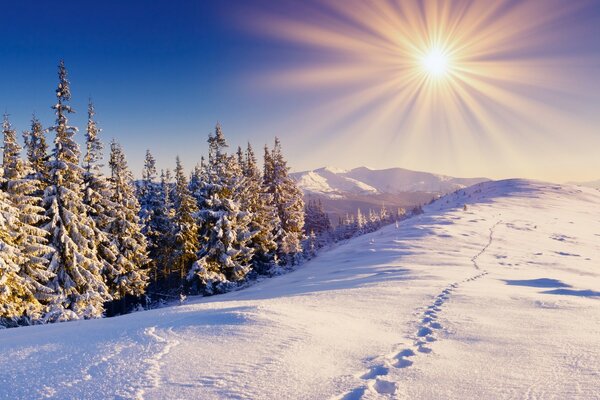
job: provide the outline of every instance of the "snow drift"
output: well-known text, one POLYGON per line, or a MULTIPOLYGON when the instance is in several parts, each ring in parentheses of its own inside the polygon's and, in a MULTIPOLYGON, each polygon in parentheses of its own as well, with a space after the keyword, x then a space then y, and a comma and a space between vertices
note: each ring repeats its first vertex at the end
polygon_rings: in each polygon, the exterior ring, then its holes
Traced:
POLYGON ((447 196, 426 208, 425 214, 350 241, 322 254, 293 273, 259 283, 248 289, 219 296, 191 299, 184 305, 104 319, 0 330, 0 398, 262 399, 393 398, 506 399, 511 398, 600 399, 600 269, 600 191, 521 180, 480 183, 447 196))

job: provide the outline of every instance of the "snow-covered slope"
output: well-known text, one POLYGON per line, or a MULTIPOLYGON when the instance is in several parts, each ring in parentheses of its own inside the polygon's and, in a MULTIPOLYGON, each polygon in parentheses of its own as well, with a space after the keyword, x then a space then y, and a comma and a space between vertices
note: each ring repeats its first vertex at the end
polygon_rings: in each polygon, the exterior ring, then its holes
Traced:
POLYGON ((292 173, 293 177, 306 194, 313 194, 322 195, 332 198, 340 198, 348 195, 365 194, 370 194, 414 192, 418 191, 440 193, 446 193, 488 180, 484 178, 457 178, 424 172, 413 171, 400 168, 395 168, 380 170, 374 170, 364 167, 360 167, 348 171, 329 168, 322 168, 311 171, 292 173))
POLYGON ((183 305, 107 319, 0 330, 0 398, 12 398, 279 399, 377 399, 600 399, 600 194, 597 190, 519 180, 482 183, 448 196, 428 207, 425 214, 355 239, 322 254, 293 273, 268 280, 242 291, 203 299, 191 299, 183 305))
POLYGON ((325 195, 331 198, 340 198, 348 194, 374 194, 379 193, 378 190, 360 181, 346 176, 346 171, 338 171, 328 168, 322 168, 312 171, 308 171, 300 173, 293 173, 292 176, 296 181, 299 187, 307 194, 320 194, 325 195))
POLYGON ((571 184, 573 184, 581 186, 589 187, 597 189, 600 189, 600 179, 597 180, 584 182, 575 182, 571 184))

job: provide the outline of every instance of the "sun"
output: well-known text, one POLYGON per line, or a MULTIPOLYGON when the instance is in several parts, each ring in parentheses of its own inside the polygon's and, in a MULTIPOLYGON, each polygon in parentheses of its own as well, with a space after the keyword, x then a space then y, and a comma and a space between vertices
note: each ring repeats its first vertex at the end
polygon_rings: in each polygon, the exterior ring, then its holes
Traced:
POLYGON ((420 64, 422 69, 429 77, 439 79, 448 76, 451 71, 451 64, 449 55, 447 51, 440 47, 432 47, 425 52, 420 59, 420 64))

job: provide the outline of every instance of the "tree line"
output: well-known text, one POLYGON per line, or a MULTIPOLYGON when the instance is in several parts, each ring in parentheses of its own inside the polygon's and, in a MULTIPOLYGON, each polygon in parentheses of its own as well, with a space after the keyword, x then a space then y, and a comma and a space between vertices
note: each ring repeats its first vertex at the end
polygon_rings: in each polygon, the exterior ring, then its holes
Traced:
POLYGON ((147 150, 141 180, 135 181, 120 144, 113 140, 109 145, 108 174, 103 173, 103 145, 93 103, 88 104, 84 151, 73 138, 79 130, 69 124, 71 92, 66 68, 61 60, 58 70, 54 125, 45 129, 34 115, 29 130, 23 132, 23 149, 6 114, 3 121, 3 156, 0 174, 0 327, 64 321, 118 314, 190 294, 213 294, 226 292, 261 275, 277 275, 313 256, 317 249, 333 242, 373 230, 392 219, 388 215, 371 213, 367 222, 361 215, 333 229, 320 203, 310 201, 305 206, 301 191, 290 176, 280 141, 276 138, 272 149, 265 146, 261 168, 251 144, 230 154, 221 124, 208 137, 208 155, 187 176, 179 157, 173 170, 157 171, 155 157, 147 150), (48 144, 47 135, 54 132, 54 143, 48 144))

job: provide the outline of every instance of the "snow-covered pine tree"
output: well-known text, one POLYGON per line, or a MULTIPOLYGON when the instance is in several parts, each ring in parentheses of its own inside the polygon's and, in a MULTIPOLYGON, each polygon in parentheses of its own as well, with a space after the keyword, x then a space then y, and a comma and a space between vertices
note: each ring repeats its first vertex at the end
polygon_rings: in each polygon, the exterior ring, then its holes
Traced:
POLYGON ((326 240, 331 233, 331 222, 326 212, 324 211, 321 199, 310 199, 308 203, 305 206, 305 222, 304 226, 305 234, 308 235, 312 232, 317 236, 317 247, 319 247, 319 242, 326 240))
POLYGON ((108 226, 113 221, 112 211, 117 205, 113 203, 111 186, 107 179, 102 172, 103 145, 99 137, 101 130, 94 119, 95 113, 94 106, 90 99, 88 106, 88 119, 85 137, 86 149, 83 159, 83 201, 87 208, 88 215, 95 222, 94 231, 99 258, 103 263, 103 278, 110 287, 112 279, 119 274, 115 265, 119 251, 116 247, 108 231, 108 226))
POLYGON ((389 222, 390 215, 385 205, 385 203, 382 203, 382 207, 381 207, 379 215, 379 219, 381 223, 381 225, 383 225, 389 222))
POLYGON ((142 227, 139 223, 139 204, 135 195, 135 188, 133 182, 133 176, 128 168, 124 154, 120 145, 113 140, 111 147, 109 166, 111 171, 110 180, 112 188, 111 200, 114 206, 109 210, 110 218, 107 231, 118 252, 117 257, 113 265, 116 274, 110 277, 108 284, 112 297, 118 301, 128 295, 138 297, 144 294, 148 279, 147 265, 149 261, 147 251, 146 239, 141 231, 142 227))
POLYGON ((19 290, 23 295, 22 299, 24 308, 23 322, 28 323, 36 322, 41 316, 43 309, 42 302, 47 301, 51 298, 53 291, 46 285, 53 276, 46 268, 53 249, 47 246, 47 233, 38 226, 44 222, 44 210, 40 207, 41 197, 34 195, 40 186, 35 179, 27 179, 27 163, 19 157, 21 149, 16 139, 16 132, 11 126, 6 114, 3 123, 4 150, 3 157, 3 186, 6 192, 2 192, 3 205, 1 211, 12 215, 4 216, 7 236, 4 240, 7 254, 11 253, 10 246, 14 246, 20 255, 18 274, 22 280, 19 290))
POLYGON ((103 265, 97 254, 97 243, 95 223, 87 214, 87 208, 83 201, 83 170, 79 165, 80 150, 73 138, 78 129, 69 125, 67 116, 74 111, 68 104, 71 94, 65 66, 61 60, 59 67, 59 84, 56 91, 57 103, 52 107, 56 114, 56 125, 49 129, 56 133, 52 158, 49 162, 49 184, 45 191, 44 206, 49 222, 44 226, 50 236, 49 243, 55 250, 48 269, 56 275, 50 283, 56 294, 50 304, 45 319, 49 321, 59 321, 83 318, 94 318, 102 316, 104 310, 103 303, 112 299, 102 276, 103 265))
POLYGON ((173 224, 175 210, 173 204, 172 176, 170 170, 161 170, 159 191, 157 204, 153 210, 153 225, 156 236, 155 248, 152 249, 151 257, 156 266, 156 277, 153 283, 153 294, 158 294, 165 290, 169 290, 173 287, 178 288, 180 283, 178 278, 174 283, 170 279, 173 261, 175 241, 174 234, 175 230, 173 224))
POLYGON ((377 229, 380 225, 380 219, 379 214, 374 211, 373 209, 369 209, 368 219, 368 223, 369 231, 373 231, 377 229))
POLYGON ((362 212, 360 208, 357 209, 356 223, 357 233, 361 234, 365 232, 365 228, 367 223, 366 218, 362 212))
MULTIPOLYGON (((46 140, 45 132, 40 122, 34 114, 31 123, 31 130, 23 132, 23 135, 26 151, 27 160, 32 171, 35 175, 35 179, 36 179, 43 183, 47 183, 49 178, 48 163, 49 158, 48 153, 48 146, 46 140)), ((43 191, 42 187, 39 192, 43 191)))
POLYGON ((0 190, 0 326, 15 326, 23 322, 23 317, 28 314, 35 315, 40 312, 41 306, 36 300, 26 280, 20 274, 20 265, 23 261, 22 253, 15 243, 15 239, 19 233, 18 211, 10 202, 4 190, 0 190))
POLYGON ((200 250, 198 254, 198 258, 188 276, 188 280, 201 285, 205 292, 209 293, 225 290, 224 284, 230 281, 239 281, 245 278, 251 268, 250 264, 253 251, 248 245, 254 234, 249 229, 251 218, 250 213, 241 210, 237 196, 241 191, 241 186, 244 182, 242 172, 234 156, 229 156, 225 151, 227 144, 220 125, 217 124, 214 135, 209 135, 209 156, 204 184, 201 193, 202 202, 199 213, 200 239, 200 250))
POLYGON ((262 274, 267 273, 277 262, 276 254, 277 246, 275 239, 275 232, 281 231, 281 225, 277 211, 274 205, 272 196, 263 184, 263 178, 252 147, 248 142, 246 152, 242 155, 240 148, 238 152, 238 163, 241 167, 245 179, 243 185, 240 185, 239 201, 242 210, 249 212, 251 216, 249 228, 254 234, 248 245, 253 249, 252 265, 255 271, 262 274))
POLYGON ((142 175, 142 179, 137 188, 137 196, 139 200, 140 208, 140 222, 142 225, 142 234, 146 237, 148 253, 150 260, 148 266, 150 282, 155 286, 158 282, 158 268, 157 261, 160 249, 159 243, 160 239, 160 229, 159 225, 162 202, 161 199, 161 189, 156 180, 157 176, 156 161, 151 152, 147 149, 142 175))
POLYGON ((193 264, 197 259, 196 255, 199 249, 198 225, 195 217, 198 210, 196 202, 190 193, 187 180, 179 156, 176 159, 174 199, 173 200, 175 213, 173 219, 174 237, 173 260, 173 269, 176 273, 179 280, 179 286, 183 285, 185 279, 193 264))
POLYGON ((196 200, 197 206, 199 207, 202 201, 201 192, 203 184, 204 176, 204 171, 205 167, 204 162, 204 158, 202 155, 200 163, 195 166, 190 175, 190 179, 189 188, 190 193, 196 200))
POLYGON ((268 193, 272 195, 281 223, 282 233, 277 239, 278 249, 277 251, 281 262, 288 265, 293 265, 297 263, 302 252, 302 248, 301 244, 304 236, 303 232, 304 218, 304 202, 302 198, 302 193, 288 173, 289 168, 283 156, 280 140, 276 137, 274 147, 271 152, 265 147, 264 182, 268 193))

